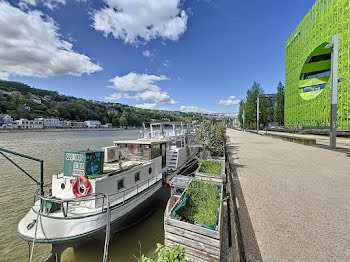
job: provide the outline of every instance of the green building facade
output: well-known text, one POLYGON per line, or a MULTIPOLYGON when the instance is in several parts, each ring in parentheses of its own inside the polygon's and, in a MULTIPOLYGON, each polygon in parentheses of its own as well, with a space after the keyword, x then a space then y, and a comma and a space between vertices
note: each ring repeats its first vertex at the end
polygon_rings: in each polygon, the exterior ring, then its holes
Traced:
POLYGON ((330 126, 330 95, 331 85, 330 81, 331 57, 331 49, 325 49, 326 45, 332 42, 332 36, 337 33, 339 34, 339 66, 338 77, 348 79, 338 84, 338 95, 337 128, 340 130, 350 130, 350 46, 350 0, 318 0, 291 36, 286 43, 286 54, 285 77, 286 84, 285 95, 285 125, 290 127, 299 126, 320 128, 330 126))

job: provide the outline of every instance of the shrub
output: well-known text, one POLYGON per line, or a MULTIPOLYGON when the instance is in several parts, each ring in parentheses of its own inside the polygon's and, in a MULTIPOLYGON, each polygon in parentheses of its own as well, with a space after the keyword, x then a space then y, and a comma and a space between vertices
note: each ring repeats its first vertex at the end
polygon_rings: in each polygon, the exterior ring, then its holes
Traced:
MULTIPOLYGON (((170 248, 168 248, 161 244, 157 243, 157 248, 155 252, 156 252, 158 258, 156 261, 158 262, 188 262, 185 258, 185 249, 179 245, 175 245, 170 248)), ((155 262, 155 261, 155 260, 148 258, 143 255, 142 255, 138 262, 155 262)))
POLYGON ((197 142, 201 144, 202 145, 204 150, 208 151, 214 156, 215 156, 219 155, 222 151, 223 145, 223 141, 222 132, 218 126, 214 125, 209 122, 205 122, 200 125, 196 132, 196 136, 197 142))

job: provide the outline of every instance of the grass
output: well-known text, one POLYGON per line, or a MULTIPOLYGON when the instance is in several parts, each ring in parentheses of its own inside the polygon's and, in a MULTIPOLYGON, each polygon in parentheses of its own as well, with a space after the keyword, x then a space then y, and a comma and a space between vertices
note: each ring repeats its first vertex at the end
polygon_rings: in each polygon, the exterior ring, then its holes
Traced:
POLYGON ((187 189, 187 193, 188 197, 186 205, 177 211, 176 218, 193 224, 200 224, 210 228, 215 229, 218 219, 218 210, 220 202, 220 192, 217 187, 217 186, 210 183, 199 181, 195 181, 190 184, 187 189))
POLYGON ((213 160, 209 160, 199 159, 198 161, 200 166, 199 171, 200 172, 210 174, 221 175, 221 164, 222 166, 221 162, 218 162, 213 160))

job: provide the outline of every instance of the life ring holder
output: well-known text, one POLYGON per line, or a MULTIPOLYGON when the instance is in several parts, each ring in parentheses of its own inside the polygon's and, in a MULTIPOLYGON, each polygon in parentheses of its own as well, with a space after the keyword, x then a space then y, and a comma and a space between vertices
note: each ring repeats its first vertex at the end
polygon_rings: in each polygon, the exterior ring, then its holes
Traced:
POLYGON ((75 178, 73 182, 72 189, 74 195, 79 198, 79 197, 83 197, 89 195, 91 191, 91 186, 90 182, 87 177, 83 176, 78 177, 80 178, 75 178), (82 194, 78 189, 78 180, 84 183, 84 191, 82 194))

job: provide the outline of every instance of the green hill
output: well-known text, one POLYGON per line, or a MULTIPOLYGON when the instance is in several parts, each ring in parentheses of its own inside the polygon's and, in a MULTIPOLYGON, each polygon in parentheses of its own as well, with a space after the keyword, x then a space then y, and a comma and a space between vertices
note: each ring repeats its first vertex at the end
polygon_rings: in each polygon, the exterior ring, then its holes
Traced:
POLYGON ((164 120, 177 120, 187 122, 193 120, 201 121, 208 116, 197 113, 185 113, 181 112, 176 114, 168 114, 161 111, 155 110, 142 109, 118 103, 111 103, 101 102, 68 96, 63 95, 53 91, 34 88, 22 83, 0 80, 0 113, 9 115, 15 119, 25 118, 30 119, 37 117, 54 117, 64 119, 81 121, 90 120, 100 120, 102 124, 111 123, 115 126, 141 126, 143 122, 155 120, 159 121, 164 120))

